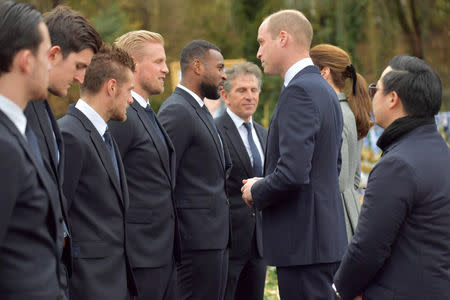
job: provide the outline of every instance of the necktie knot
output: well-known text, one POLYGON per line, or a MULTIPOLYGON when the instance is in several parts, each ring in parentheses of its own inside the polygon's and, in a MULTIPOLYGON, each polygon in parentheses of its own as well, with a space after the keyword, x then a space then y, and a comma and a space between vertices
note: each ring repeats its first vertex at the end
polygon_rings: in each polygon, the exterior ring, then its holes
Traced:
POLYGON ((252 126, 253 125, 249 122, 245 122, 243 123, 246 128, 248 132, 251 132, 252 126))

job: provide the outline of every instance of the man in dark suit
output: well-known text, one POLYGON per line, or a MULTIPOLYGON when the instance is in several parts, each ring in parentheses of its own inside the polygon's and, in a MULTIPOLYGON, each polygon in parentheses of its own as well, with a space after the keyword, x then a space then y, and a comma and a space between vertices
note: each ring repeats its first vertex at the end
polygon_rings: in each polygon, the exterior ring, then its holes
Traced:
POLYGON ((60 270, 59 266, 62 248, 62 225, 59 216, 61 211, 58 206, 56 185, 51 184, 51 179, 45 170, 35 135, 29 125, 23 111, 30 99, 42 99, 47 96, 48 78, 48 52, 50 48, 50 40, 47 28, 40 13, 27 4, 10 1, 1 1, 0 6, 0 49, 0 188, 2 193, 0 205, 0 298, 5 300, 46 299, 64 299, 59 287, 60 270))
POLYGON ((331 288, 332 278, 347 245, 347 241, 343 209, 338 183, 342 125, 342 115, 336 94, 321 76, 318 68, 314 66, 309 56, 309 49, 312 37, 312 27, 304 15, 297 10, 284 10, 273 14, 264 20, 258 31, 258 41, 260 45, 257 56, 261 60, 264 72, 270 75, 280 75, 284 80, 284 85, 270 123, 265 159, 265 177, 249 179, 243 189, 243 197, 247 203, 262 211, 264 258, 268 264, 277 266, 278 281, 281 299, 332 299, 336 296, 331 288))
POLYGON ((175 151, 169 137, 156 118, 148 100, 149 96, 162 93, 164 89, 164 78, 168 72, 164 47, 164 40, 160 34, 143 30, 139 30, 124 34, 116 40, 116 45, 130 54, 136 63, 134 75, 135 83, 132 93, 134 101, 127 110, 127 118, 126 122, 110 121, 109 127, 119 147, 127 179, 130 202, 130 206, 127 215, 127 233, 129 240, 129 253, 139 292, 138 299, 167 300, 176 300, 176 272, 174 258, 179 260, 180 252, 180 241, 173 194, 175 183, 175 151))
POLYGON ((438 74, 425 62, 415 57, 400 55, 392 59, 376 85, 370 85, 370 91, 373 98, 373 111, 376 123, 385 129, 377 143, 383 152, 381 159, 371 171, 357 228, 334 279, 336 292, 344 299, 406 299, 410 300, 429 299, 448 299, 450 295, 450 241, 449 237, 450 219, 450 151, 436 127, 434 116, 439 112, 442 101, 442 85, 438 74))
MULTIPOLYGON (((51 68, 49 72, 49 91, 56 96, 66 96, 69 88, 75 82, 83 83, 85 71, 93 56, 99 49, 102 42, 100 36, 90 23, 83 16, 67 7, 59 6, 44 15, 44 21, 48 27, 52 44, 48 56, 51 68)), ((62 288, 68 297, 68 277, 71 273, 71 251, 70 228, 67 216, 67 208, 62 190, 64 159, 64 150, 61 133, 52 110, 47 100, 30 102, 24 112, 28 120, 29 125, 36 135, 41 153, 43 157, 45 167, 58 188, 58 204, 61 209, 60 215, 63 219, 64 241, 64 248, 62 257, 61 272, 62 276, 61 280, 62 288)))
POLYGON ((225 300, 262 300, 264 296, 266 266, 263 260, 261 217, 261 212, 247 206, 242 199, 241 188, 243 179, 262 176, 264 159, 264 152, 267 140, 267 130, 252 120, 252 116, 256 110, 258 103, 262 77, 262 72, 255 64, 248 62, 237 64, 226 70, 227 79, 222 90, 222 97, 227 106, 226 112, 220 117, 215 120, 218 127, 221 132, 230 154, 233 165, 227 182, 227 191, 230 198, 231 223, 232 231, 232 246, 230 254, 227 285, 225 295, 225 300))
POLYGON ((68 213, 72 228, 73 241, 72 250, 74 266, 69 289, 71 299, 111 299, 124 300, 136 295, 136 288, 128 256, 126 244, 126 226, 125 219, 128 206, 128 189, 119 150, 107 127, 108 120, 126 121, 126 108, 132 101, 131 93, 134 83, 133 73, 134 69, 134 62, 127 53, 117 48, 107 46, 94 56, 86 72, 86 77, 81 88, 81 97, 75 106, 70 106, 66 115, 58 121, 62 132, 65 149, 65 163, 63 188, 68 204, 68 213))
POLYGON ((176 158, 175 170, 176 174, 175 199, 179 218, 182 247, 181 261, 177 266, 178 299, 213 300, 223 300, 228 266, 228 248, 230 236, 229 205, 225 183, 230 162, 228 152, 211 116, 202 99, 219 99, 219 91, 226 77, 224 70, 224 61, 218 47, 201 39, 191 42, 182 49, 180 62, 182 78, 174 93, 163 104, 159 112, 158 117, 169 135, 175 148, 176 158))

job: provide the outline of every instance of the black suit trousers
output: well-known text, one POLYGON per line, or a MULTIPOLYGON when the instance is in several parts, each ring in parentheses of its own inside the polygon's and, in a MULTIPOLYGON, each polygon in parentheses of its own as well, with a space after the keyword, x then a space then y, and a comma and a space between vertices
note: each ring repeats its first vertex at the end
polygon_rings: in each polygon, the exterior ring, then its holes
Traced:
POLYGON ((251 244, 248 255, 237 257, 231 257, 229 261, 227 283, 224 300, 263 300, 264 296, 264 292, 266 272, 266 265, 263 259, 258 254, 256 247, 255 234, 253 234, 253 238, 251 244))
POLYGON ((197 250, 183 251, 181 259, 177 266, 177 294, 179 300, 223 300, 227 278, 228 268, 228 248, 224 249, 212 250, 197 250))
POLYGON ((339 300, 332 288, 333 277, 339 266, 339 262, 334 263, 329 263, 306 265, 283 267, 277 267, 277 273, 280 296, 280 300, 339 300))
POLYGON ((153 268, 133 268, 133 272, 138 286, 139 295, 135 300, 177 300, 176 293, 176 267, 173 261, 165 266, 153 268))

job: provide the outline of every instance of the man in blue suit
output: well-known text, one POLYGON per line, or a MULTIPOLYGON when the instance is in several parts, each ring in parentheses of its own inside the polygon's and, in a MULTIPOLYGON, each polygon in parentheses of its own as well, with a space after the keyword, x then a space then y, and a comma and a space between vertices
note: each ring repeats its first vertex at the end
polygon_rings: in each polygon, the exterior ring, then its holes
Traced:
POLYGON ((373 110, 376 123, 385 129, 376 144, 383 150, 382 158, 370 173, 364 201, 355 234, 338 270, 334 278, 336 292, 344 299, 406 299, 410 300, 435 299, 450 299, 450 241, 448 232, 450 227, 450 151, 436 127, 434 117, 440 110, 442 99, 442 87, 440 79, 436 72, 425 62, 415 57, 400 55, 392 59, 376 85, 371 85, 370 90, 373 100, 373 110))
POLYGON ((346 247, 347 241, 343 209, 339 192, 338 179, 340 160, 341 135, 343 123, 339 103, 335 92, 320 75, 319 69, 314 66, 309 56, 309 49, 313 34, 311 25, 303 14, 295 10, 284 10, 273 14, 264 20, 258 31, 258 41, 260 45, 257 56, 261 61, 265 73, 269 75, 280 75, 284 80, 284 85, 270 123, 265 158, 264 178, 253 178, 243 182, 247 184, 242 187, 243 199, 263 212, 263 246, 265 259, 268 264, 277 266, 277 271, 280 295, 282 300, 301 299, 334 299, 335 295, 331 287, 333 275, 338 266, 346 247))

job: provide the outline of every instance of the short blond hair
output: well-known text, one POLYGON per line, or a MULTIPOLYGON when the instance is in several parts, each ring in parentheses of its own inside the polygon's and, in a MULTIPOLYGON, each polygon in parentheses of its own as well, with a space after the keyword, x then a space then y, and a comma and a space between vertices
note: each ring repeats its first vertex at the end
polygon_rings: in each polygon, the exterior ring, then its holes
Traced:
POLYGON ((281 10, 264 19, 268 22, 268 30, 274 40, 281 31, 285 31, 291 34, 296 42, 301 45, 306 47, 308 49, 310 48, 313 36, 313 31, 312 26, 308 19, 304 15, 304 14, 297 10, 281 10))
POLYGON ((140 58, 140 50, 149 42, 159 43, 164 45, 164 40, 161 34, 144 30, 138 30, 134 31, 131 31, 117 38, 114 44, 118 47, 125 51, 130 55, 136 58, 140 58))

